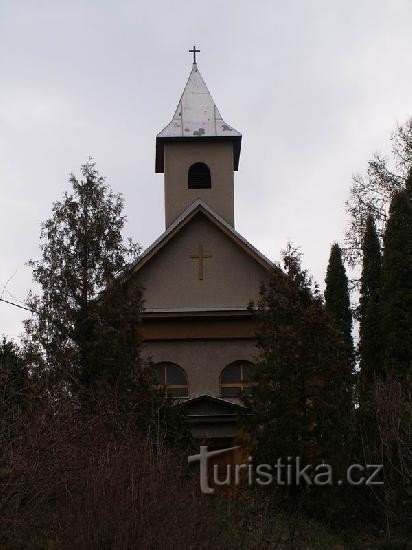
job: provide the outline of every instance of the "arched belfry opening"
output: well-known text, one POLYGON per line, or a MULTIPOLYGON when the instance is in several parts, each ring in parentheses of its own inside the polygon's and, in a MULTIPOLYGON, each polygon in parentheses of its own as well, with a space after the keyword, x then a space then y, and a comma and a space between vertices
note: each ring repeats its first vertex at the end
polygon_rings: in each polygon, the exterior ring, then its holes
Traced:
POLYGON ((196 162, 189 167, 188 174, 188 189, 211 189, 211 177, 210 170, 207 164, 200 162, 196 162))

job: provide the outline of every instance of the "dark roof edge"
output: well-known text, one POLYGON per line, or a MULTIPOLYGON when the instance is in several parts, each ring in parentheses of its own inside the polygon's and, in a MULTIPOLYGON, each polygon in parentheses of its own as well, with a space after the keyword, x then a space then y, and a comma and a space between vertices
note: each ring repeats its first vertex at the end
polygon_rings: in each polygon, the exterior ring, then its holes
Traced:
POLYGON ((186 137, 156 137, 156 148, 155 171, 157 173, 164 173, 164 147, 165 143, 201 142, 233 142, 233 149, 234 171, 238 171, 241 148, 241 143, 242 135, 238 136, 214 136, 192 137, 194 136, 186 137))

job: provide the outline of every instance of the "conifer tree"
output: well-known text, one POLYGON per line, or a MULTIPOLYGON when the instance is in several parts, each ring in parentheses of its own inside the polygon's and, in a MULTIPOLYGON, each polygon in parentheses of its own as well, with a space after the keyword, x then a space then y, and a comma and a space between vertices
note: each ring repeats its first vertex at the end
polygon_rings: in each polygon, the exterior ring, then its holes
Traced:
POLYGON ((125 241, 122 234, 125 222, 122 196, 113 193, 96 169, 94 162, 90 161, 81 167, 82 179, 78 180, 73 174, 70 179, 71 191, 65 193, 63 199, 54 204, 51 217, 43 224, 41 234, 41 260, 31 263, 35 282, 40 286, 41 292, 38 296, 29 295, 28 303, 34 314, 26 323, 25 358, 33 372, 38 373, 43 394, 51 405, 65 402, 61 397, 69 397, 76 409, 87 414, 105 414, 114 421, 113 429, 131 422, 160 441, 176 444, 186 445, 189 437, 183 410, 154 389, 150 372, 141 361, 139 329, 143 300, 141 288, 130 278, 128 268, 139 252, 139 247, 129 240, 125 241))
POLYGON ((333 320, 340 334, 342 339, 346 357, 346 364, 339 373, 339 382, 344 389, 346 398, 342 411, 348 418, 352 418, 354 395, 354 350, 352 334, 352 315, 350 307, 350 300, 348 284, 348 280, 342 258, 342 252, 339 245, 336 243, 332 245, 327 269, 325 295, 325 306, 326 310, 333 320))
POLYGON ((3 336, 0 340, 0 471, 9 445, 15 436, 21 437, 19 431, 21 428, 20 420, 24 418, 24 413, 33 410, 33 406, 36 402, 33 382, 29 378, 28 371, 22 357, 20 348, 11 340, 3 336))
POLYGON ((279 457, 296 456, 301 457, 303 462, 324 459, 333 463, 334 459, 341 460, 348 431, 348 415, 342 414, 347 398, 345 385, 341 383, 341 374, 347 367, 347 353, 342 337, 324 306, 320 295, 307 272, 301 268, 300 254, 289 246, 283 258, 286 274, 279 269, 275 270, 267 286, 262 288, 259 301, 256 305, 256 316, 258 324, 258 357, 256 383, 247 402, 253 414, 246 417, 246 431, 251 434, 254 456, 265 463, 274 463, 279 457))
POLYGON ((384 344, 384 367, 387 374, 398 378, 403 381, 410 380, 412 369, 412 202, 410 190, 411 186, 411 174, 409 174, 406 188, 395 195, 392 200, 389 213, 389 217, 384 236, 383 270, 382 275, 382 325, 384 344))
POLYGON ((382 260, 380 244, 373 217, 369 215, 366 225, 362 246, 363 258, 360 295, 359 312, 360 327, 359 331, 360 381, 360 398, 364 403, 370 401, 376 379, 382 375, 382 340, 381 317, 381 276, 382 260))
MULTIPOLYGON (((96 308, 96 298, 101 291, 111 285, 119 272, 128 262, 136 257, 138 249, 133 243, 124 241, 122 234, 125 221, 122 196, 113 193, 103 178, 98 173, 93 162, 90 161, 81 167, 82 179, 78 180, 73 174, 70 179, 71 191, 65 193, 63 199, 53 205, 52 216, 43 224, 41 234, 41 260, 29 263, 33 268, 34 281, 42 288, 39 296, 29 296, 28 304, 35 313, 26 324, 28 348, 38 350, 37 355, 32 354, 33 362, 41 366, 52 384, 73 392, 79 384, 90 384, 91 380, 108 374, 108 368, 112 369, 112 378, 123 373, 114 357, 119 350, 121 334, 125 345, 124 331, 113 329, 119 319, 123 325, 123 329, 129 336, 134 330, 133 343, 129 340, 126 344, 133 349, 129 359, 135 364, 136 357, 131 357, 139 347, 137 332, 134 328, 142 307, 141 290, 135 289, 133 315, 128 307, 128 302, 117 301, 116 311, 112 311, 112 329, 108 330, 101 307, 98 314, 96 308), (97 356, 97 346, 101 350, 102 337, 97 337, 96 328, 101 326, 107 340, 106 352, 111 346, 113 359, 100 357, 103 369, 94 368, 93 356, 97 356)), ((123 357, 126 352, 123 347, 123 357)))
POLYGON ((351 354, 353 351, 352 326, 352 318, 348 285, 348 280, 342 258, 342 252, 339 245, 336 243, 332 245, 326 277, 325 302, 327 310, 335 321, 337 327, 342 334, 346 345, 351 354))
POLYGON ((0 415, 1 417, 14 411, 15 412, 23 407, 28 393, 28 375, 27 370, 24 366, 19 349, 15 343, 4 336, 0 339, 0 415))

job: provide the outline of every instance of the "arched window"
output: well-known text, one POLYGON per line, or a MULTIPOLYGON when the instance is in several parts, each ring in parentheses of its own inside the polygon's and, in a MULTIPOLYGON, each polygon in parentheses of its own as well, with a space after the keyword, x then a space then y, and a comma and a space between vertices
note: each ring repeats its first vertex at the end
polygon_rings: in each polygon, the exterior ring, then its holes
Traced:
POLYGON ((205 163, 201 162, 196 162, 190 166, 188 173, 188 189, 207 189, 211 188, 211 180, 210 169, 205 163))
POLYGON ((255 367, 252 362, 244 361, 235 361, 224 368, 220 377, 220 392, 222 397, 240 397, 242 393, 247 394, 249 393, 254 381, 255 371, 255 367))
POLYGON ((154 374, 158 388, 164 388, 165 392, 168 397, 188 397, 188 386, 187 377, 183 369, 174 363, 168 362, 162 362, 154 365, 154 374))

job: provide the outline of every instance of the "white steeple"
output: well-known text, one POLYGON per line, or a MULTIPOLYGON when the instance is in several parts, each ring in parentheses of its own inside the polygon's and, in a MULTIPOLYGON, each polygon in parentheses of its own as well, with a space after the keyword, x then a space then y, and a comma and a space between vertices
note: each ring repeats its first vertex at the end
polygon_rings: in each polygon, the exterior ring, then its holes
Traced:
POLYGON ((164 147, 165 143, 177 141, 210 141, 221 142, 228 141, 233 144, 234 169, 238 170, 242 134, 224 121, 199 71, 197 63, 193 63, 191 71, 171 122, 156 136, 156 172, 164 172, 164 147))
POLYGON ((193 63, 192 69, 172 120, 158 135, 159 138, 183 137, 230 137, 241 136, 241 134, 223 120, 221 115, 207 87, 197 66, 197 63, 193 63))

